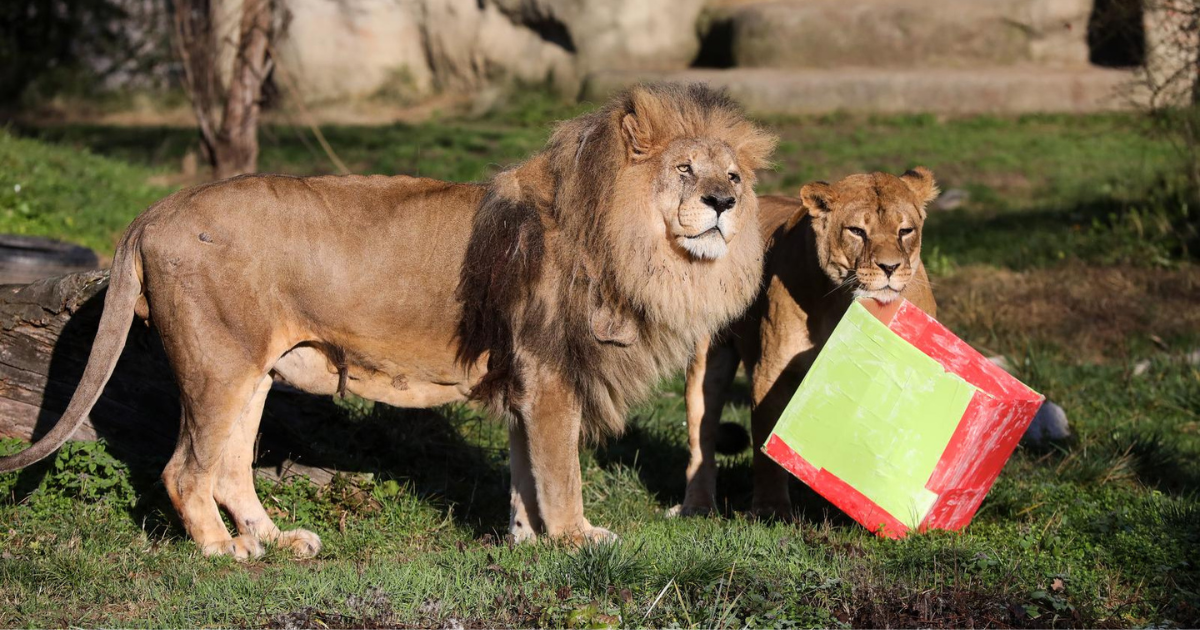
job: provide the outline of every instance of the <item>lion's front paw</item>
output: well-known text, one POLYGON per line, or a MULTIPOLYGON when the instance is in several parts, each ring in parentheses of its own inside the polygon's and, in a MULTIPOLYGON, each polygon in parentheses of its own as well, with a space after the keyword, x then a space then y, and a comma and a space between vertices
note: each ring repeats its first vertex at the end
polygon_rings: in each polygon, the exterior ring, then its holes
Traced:
POLYGON ((531 528, 514 528, 510 531, 513 541, 518 544, 525 543, 531 543, 537 541, 537 535, 531 528))
POLYGON ((265 552, 264 546, 258 538, 248 535, 240 535, 230 539, 202 545, 201 550, 205 556, 224 555, 230 556, 239 561, 261 557, 265 552))
POLYGON ((693 505, 682 504, 673 506, 666 511, 667 518, 686 517, 702 517, 711 515, 715 511, 711 506, 693 505))
POLYGON ((307 558, 315 556, 320 550, 322 546, 319 536, 312 532, 304 529, 300 528, 281 532, 276 540, 276 544, 281 547, 291 549, 298 558, 307 558))
POLYGON ((578 530, 565 538, 573 544, 577 546, 586 544, 616 542, 619 538, 616 534, 609 530, 604 528, 592 526, 578 530))

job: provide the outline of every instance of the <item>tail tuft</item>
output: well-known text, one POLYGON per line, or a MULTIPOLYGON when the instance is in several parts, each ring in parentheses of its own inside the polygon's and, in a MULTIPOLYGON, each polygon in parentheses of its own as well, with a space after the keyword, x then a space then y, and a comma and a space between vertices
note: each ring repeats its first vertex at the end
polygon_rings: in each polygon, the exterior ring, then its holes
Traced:
POLYGON ((724 455, 736 455, 746 450, 751 444, 750 435, 742 425, 730 422, 720 422, 717 428, 715 446, 717 452, 724 455))

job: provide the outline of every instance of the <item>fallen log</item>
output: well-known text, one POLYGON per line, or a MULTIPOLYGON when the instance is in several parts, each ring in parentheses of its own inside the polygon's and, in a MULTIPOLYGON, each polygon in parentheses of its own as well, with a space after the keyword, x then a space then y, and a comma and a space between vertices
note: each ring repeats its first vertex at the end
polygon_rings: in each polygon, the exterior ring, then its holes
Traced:
MULTIPOLYGON (((270 479, 302 474, 322 486, 340 472, 373 474, 385 478, 410 480, 415 491, 455 502, 475 503, 475 514, 488 513, 479 505, 489 505, 499 515, 506 509, 507 495, 501 482, 506 468, 503 448, 469 443, 459 431, 466 422, 468 432, 488 432, 479 416, 455 412, 456 421, 450 421, 437 410, 401 410, 378 405, 339 406, 331 397, 313 395, 280 385, 268 397, 258 438, 255 465, 259 475, 270 479), (497 479, 488 493, 475 487, 481 477, 497 479), (477 480, 470 487, 461 480, 477 480)), ((30 441, 43 436, 60 418, 81 378, 98 325, 108 281, 108 271, 89 271, 40 280, 27 285, 0 285, 0 436, 30 441)), ((72 439, 81 440, 105 439, 112 454, 145 473, 157 475, 172 454, 178 432, 180 413, 177 387, 155 328, 134 318, 122 356, 97 403, 72 439)))
MULTIPOLYGON (((82 375, 98 325, 108 281, 108 271, 89 271, 40 280, 27 285, 0 285, 0 436, 31 441, 41 437, 60 419, 82 375)), ((101 397, 72 439, 87 440, 105 439, 111 449, 120 455, 161 463, 170 457, 177 436, 180 414, 178 391, 157 334, 150 326, 137 319, 132 325, 123 354, 101 397)), ((327 399, 296 392, 275 392, 263 423, 265 428, 272 417, 287 416, 293 432, 303 433, 309 423, 344 422, 346 415, 327 399)), ((328 482, 334 471, 294 461, 291 447, 276 435, 270 444, 260 444, 259 468, 269 476, 303 472, 318 483, 328 482), (268 451, 271 445, 280 451, 272 456, 268 451)))

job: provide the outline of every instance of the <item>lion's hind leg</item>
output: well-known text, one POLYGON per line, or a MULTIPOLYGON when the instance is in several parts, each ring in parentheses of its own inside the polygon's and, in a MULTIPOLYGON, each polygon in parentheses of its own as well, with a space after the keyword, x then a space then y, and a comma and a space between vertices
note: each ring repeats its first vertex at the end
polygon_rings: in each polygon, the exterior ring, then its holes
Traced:
POLYGON ((259 380, 250 403, 235 425, 221 463, 214 490, 215 499, 229 514, 242 537, 251 537, 264 542, 274 543, 292 550, 298 557, 312 557, 322 548, 320 538, 313 532, 299 528, 286 531, 280 530, 265 510, 255 491, 253 467, 257 434, 266 400, 272 384, 272 378, 268 373, 259 380))
POLYGON ((219 477, 223 475, 222 461, 238 423, 251 403, 261 375, 243 369, 241 374, 231 374, 228 368, 219 373, 178 370, 183 411, 179 437, 174 454, 163 472, 163 479, 168 493, 187 531, 205 555, 230 555, 238 559, 256 557, 263 554, 262 542, 254 535, 231 537, 221 517, 215 495, 219 477))

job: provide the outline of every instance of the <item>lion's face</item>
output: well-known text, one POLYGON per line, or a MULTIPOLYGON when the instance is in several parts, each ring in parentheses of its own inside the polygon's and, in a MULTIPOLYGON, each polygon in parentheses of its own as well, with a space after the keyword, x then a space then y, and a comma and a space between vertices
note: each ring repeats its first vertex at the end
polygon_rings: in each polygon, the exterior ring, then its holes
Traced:
POLYGON ((737 162, 735 152, 725 143, 711 139, 678 139, 671 143, 656 161, 645 166, 654 170, 653 185, 655 205, 661 216, 667 237, 686 255, 699 260, 715 260, 725 255, 730 243, 746 220, 747 211, 743 208, 742 197, 749 188, 743 180, 742 170, 737 162))
POLYGON ((832 185, 821 182, 805 185, 800 195, 813 220, 818 254, 822 268, 828 277, 840 287, 852 287, 855 297, 870 297, 885 303, 897 299, 913 277, 920 264, 921 233, 925 216, 925 207, 938 193, 932 174, 927 169, 917 168, 899 177, 881 173, 850 176, 832 185))

